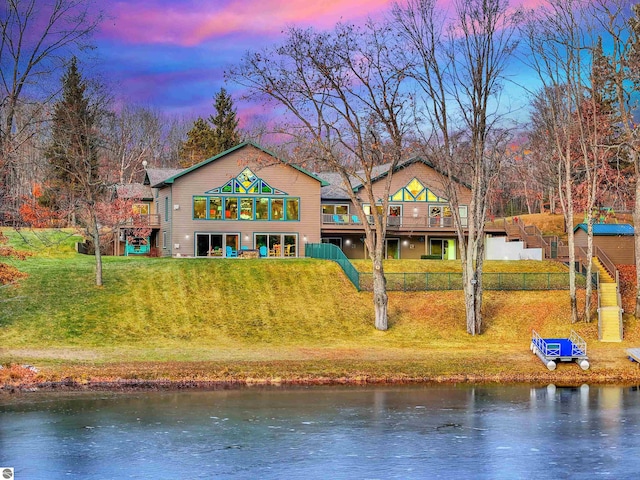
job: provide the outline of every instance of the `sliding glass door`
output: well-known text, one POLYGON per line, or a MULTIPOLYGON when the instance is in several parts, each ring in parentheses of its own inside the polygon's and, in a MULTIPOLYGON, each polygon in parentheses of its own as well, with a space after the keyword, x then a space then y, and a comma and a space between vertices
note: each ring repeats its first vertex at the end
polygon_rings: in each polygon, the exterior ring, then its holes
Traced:
POLYGON ((219 233, 196 233, 195 236, 196 249, 195 254, 198 257, 222 257, 227 256, 227 247, 236 252, 239 247, 239 234, 235 233, 231 234, 219 233))

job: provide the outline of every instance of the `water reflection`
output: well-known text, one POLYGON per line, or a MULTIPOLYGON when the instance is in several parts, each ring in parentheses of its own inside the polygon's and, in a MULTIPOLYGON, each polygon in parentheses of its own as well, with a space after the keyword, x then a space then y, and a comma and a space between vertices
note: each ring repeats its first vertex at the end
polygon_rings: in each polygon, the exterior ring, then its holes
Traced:
POLYGON ((530 387, 417 386, 403 387, 260 389, 134 394, 83 394, 63 395, 39 394, 17 397, 0 397, 0 466, 15 466, 17 479, 206 478, 275 479, 364 479, 481 478, 491 479, 536 478, 551 475, 556 478, 587 477, 624 478, 636 473, 640 467, 635 460, 640 447, 640 390, 631 388, 584 386, 576 388, 530 387))

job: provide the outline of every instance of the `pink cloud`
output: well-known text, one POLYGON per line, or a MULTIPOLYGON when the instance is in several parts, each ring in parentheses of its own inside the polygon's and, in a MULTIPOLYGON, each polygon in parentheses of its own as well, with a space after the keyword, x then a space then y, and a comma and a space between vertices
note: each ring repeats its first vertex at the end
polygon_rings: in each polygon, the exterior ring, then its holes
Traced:
MULTIPOLYGON (((357 20, 389 10, 395 0, 325 0, 321 2, 306 0, 255 0, 203 2, 196 0, 184 2, 170 2, 162 0, 139 0, 141 1, 115 2, 108 7, 111 19, 102 25, 102 35, 129 43, 146 44, 171 44, 185 46, 194 46, 210 39, 241 33, 252 36, 273 36, 279 34, 284 27, 291 24, 329 28, 341 19, 348 20, 357 20)), ((511 2, 512 7, 521 6, 532 8, 545 4, 546 0, 523 0, 511 2)), ((441 0, 441 5, 446 9, 453 0, 441 0)))
POLYGON ((315 2, 307 0, 252 0, 221 2, 195 2, 191 4, 184 2, 163 4, 157 0, 149 2, 119 2, 111 4, 110 11, 111 21, 106 21, 102 28, 102 35, 111 38, 117 38, 128 43, 145 43, 149 44, 164 43, 186 46, 194 46, 209 39, 246 31, 250 35, 277 35, 286 25, 295 24, 311 25, 321 28, 328 28, 341 19, 358 19, 386 10, 394 0, 326 0, 322 2, 315 2))

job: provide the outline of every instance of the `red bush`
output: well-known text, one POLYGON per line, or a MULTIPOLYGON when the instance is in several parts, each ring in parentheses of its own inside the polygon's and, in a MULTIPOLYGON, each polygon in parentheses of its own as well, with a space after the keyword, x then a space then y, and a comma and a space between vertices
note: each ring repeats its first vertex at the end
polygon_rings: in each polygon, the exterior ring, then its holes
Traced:
POLYGON ((633 265, 618 265, 617 268, 619 272, 620 288, 622 307, 626 313, 632 313, 635 311, 636 297, 636 267, 633 265))

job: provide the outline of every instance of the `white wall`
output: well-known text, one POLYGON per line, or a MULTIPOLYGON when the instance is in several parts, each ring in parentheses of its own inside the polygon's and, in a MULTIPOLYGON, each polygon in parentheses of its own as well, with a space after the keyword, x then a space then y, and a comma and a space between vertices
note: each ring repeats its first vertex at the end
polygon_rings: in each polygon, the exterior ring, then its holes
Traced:
POLYGON ((485 259, 490 260, 543 260, 543 250, 540 248, 524 248, 524 243, 521 241, 515 241, 507 242, 505 237, 487 237, 485 247, 485 259))

